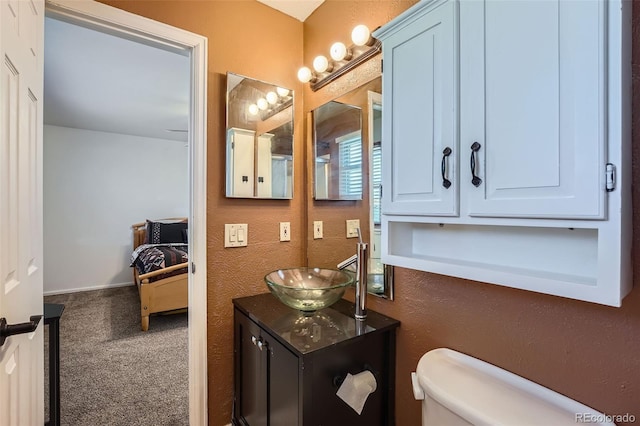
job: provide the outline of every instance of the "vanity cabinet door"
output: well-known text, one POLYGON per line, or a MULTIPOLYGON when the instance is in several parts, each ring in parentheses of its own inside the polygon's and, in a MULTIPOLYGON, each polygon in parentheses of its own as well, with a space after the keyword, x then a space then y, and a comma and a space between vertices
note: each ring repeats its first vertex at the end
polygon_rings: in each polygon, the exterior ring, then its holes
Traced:
POLYGON ((234 424, 257 426, 267 425, 268 399, 267 367, 265 352, 259 350, 257 344, 260 338, 260 327, 244 315, 235 310, 234 327, 235 331, 234 344, 234 385, 235 389, 233 414, 234 424))
POLYGON ((268 343, 267 359, 268 368, 269 414, 269 425, 283 425, 294 426, 302 424, 300 421, 301 411, 299 385, 299 358, 276 340, 272 338, 264 340, 268 343))
POLYGON ((452 216, 458 215, 458 189, 456 160, 458 156, 457 127, 457 36, 456 13, 457 1, 446 1, 439 4, 435 9, 411 22, 384 40, 383 57, 384 64, 383 75, 383 139, 391 142, 383 144, 383 214, 418 214, 452 216))
POLYGON ((276 425, 287 425, 294 426, 300 424, 299 385, 299 376, 298 357, 281 344, 267 332, 246 316, 236 310, 234 314, 235 341, 234 360, 234 397, 233 420, 235 425, 259 426, 276 425))
POLYGON ((605 217, 606 119, 606 72, 605 1, 575 1, 552 0, 548 1, 460 1, 460 80, 461 106, 460 125, 461 178, 463 215, 474 216, 596 219, 605 217), (482 180, 472 183, 471 161, 475 163, 475 175, 482 180), (475 154, 470 148, 477 143, 475 154))

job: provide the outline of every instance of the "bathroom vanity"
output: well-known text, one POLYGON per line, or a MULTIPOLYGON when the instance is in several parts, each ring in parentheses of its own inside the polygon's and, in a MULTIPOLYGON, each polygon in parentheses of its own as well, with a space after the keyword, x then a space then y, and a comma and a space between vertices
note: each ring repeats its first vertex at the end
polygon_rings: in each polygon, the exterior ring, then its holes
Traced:
POLYGON ((393 425, 395 420, 395 334, 400 322, 370 310, 362 326, 354 318, 354 304, 342 299, 330 307, 308 314, 287 307, 270 294, 266 294, 234 299, 234 395, 232 421, 234 425, 335 425, 339 424, 360 425, 393 425), (371 371, 376 378, 377 388, 368 398, 360 415, 335 394, 348 373, 355 375, 365 370, 371 371))

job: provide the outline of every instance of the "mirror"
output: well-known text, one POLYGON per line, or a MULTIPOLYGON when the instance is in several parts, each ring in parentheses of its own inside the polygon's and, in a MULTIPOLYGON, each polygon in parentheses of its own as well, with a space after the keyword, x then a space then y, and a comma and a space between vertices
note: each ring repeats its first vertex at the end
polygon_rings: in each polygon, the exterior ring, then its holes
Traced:
POLYGON ((369 177, 369 184, 370 204, 369 208, 370 216, 369 262, 368 267, 369 272, 368 281, 368 292, 392 300, 394 296, 393 291, 393 266, 383 264, 381 260, 381 207, 382 185, 382 96, 380 92, 368 90, 367 115, 368 119, 369 177))
POLYGON ((293 91, 268 83, 232 73, 227 74, 226 196, 236 198, 292 199, 293 193, 293 91))
POLYGON ((363 187, 362 134, 362 111, 359 107, 336 101, 331 101, 313 110, 314 176, 314 199, 319 200, 361 200, 363 187))
MULTIPOLYGON (((332 198, 318 198, 317 179, 309 187, 314 193, 314 198, 310 202, 307 216, 310 221, 327 220, 324 237, 315 238, 313 232, 309 235, 308 250, 308 264, 326 267, 334 267, 355 253, 357 239, 345 237, 344 220, 359 219, 363 240, 369 244, 368 249, 368 289, 370 294, 393 300, 393 267, 381 263, 381 205, 382 121, 382 82, 380 76, 323 105, 312 111, 309 118, 315 122, 318 115, 323 128, 343 128, 342 134, 348 134, 360 128, 361 194, 361 201, 342 202, 324 201, 332 198), (345 116, 349 114, 357 119, 347 120, 345 116), (333 124, 331 117, 338 117, 333 124)), ((322 164, 327 152, 317 147, 316 141, 321 139, 309 135, 314 165, 322 164)), ((313 124, 314 133, 322 135, 317 124, 313 124)), ((310 223, 309 228, 314 229, 310 223)))

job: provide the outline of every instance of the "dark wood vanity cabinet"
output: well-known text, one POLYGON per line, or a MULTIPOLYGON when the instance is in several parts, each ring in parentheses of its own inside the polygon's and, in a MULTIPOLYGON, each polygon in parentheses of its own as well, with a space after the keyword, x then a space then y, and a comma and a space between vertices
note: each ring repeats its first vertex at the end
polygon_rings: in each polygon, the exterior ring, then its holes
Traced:
POLYGON ((393 425, 395 416, 395 332, 400 322, 370 311, 364 324, 356 322, 353 316, 354 304, 341 300, 329 308, 307 315, 287 307, 268 293, 233 300, 234 306, 234 395, 232 420, 234 425, 265 426, 288 426, 393 425), (335 394, 347 373, 356 374, 366 369, 376 376, 377 388, 368 398, 360 416, 335 394))

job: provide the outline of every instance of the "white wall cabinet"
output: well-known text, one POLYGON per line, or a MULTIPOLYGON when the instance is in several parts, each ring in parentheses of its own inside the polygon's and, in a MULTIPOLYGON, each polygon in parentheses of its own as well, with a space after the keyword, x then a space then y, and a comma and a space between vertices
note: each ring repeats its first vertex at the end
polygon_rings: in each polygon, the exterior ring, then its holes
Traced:
POLYGON ((383 163, 383 188, 390 191, 389 196, 383 197, 384 209, 387 214, 425 214, 450 216, 458 214, 458 188, 456 175, 457 131, 457 32, 456 3, 451 1, 437 6, 430 13, 422 14, 399 31, 384 39, 383 114, 383 139, 394 142, 388 146, 383 145, 383 157, 390 160, 383 163), (447 178, 457 184, 443 185, 443 180, 447 178), (440 167, 445 167, 443 178, 440 167))
POLYGON ((420 2, 373 34, 383 43, 383 219, 382 258, 384 263, 616 306, 631 289, 630 105, 630 34, 631 2, 618 0, 568 1, 433 0, 420 2))

